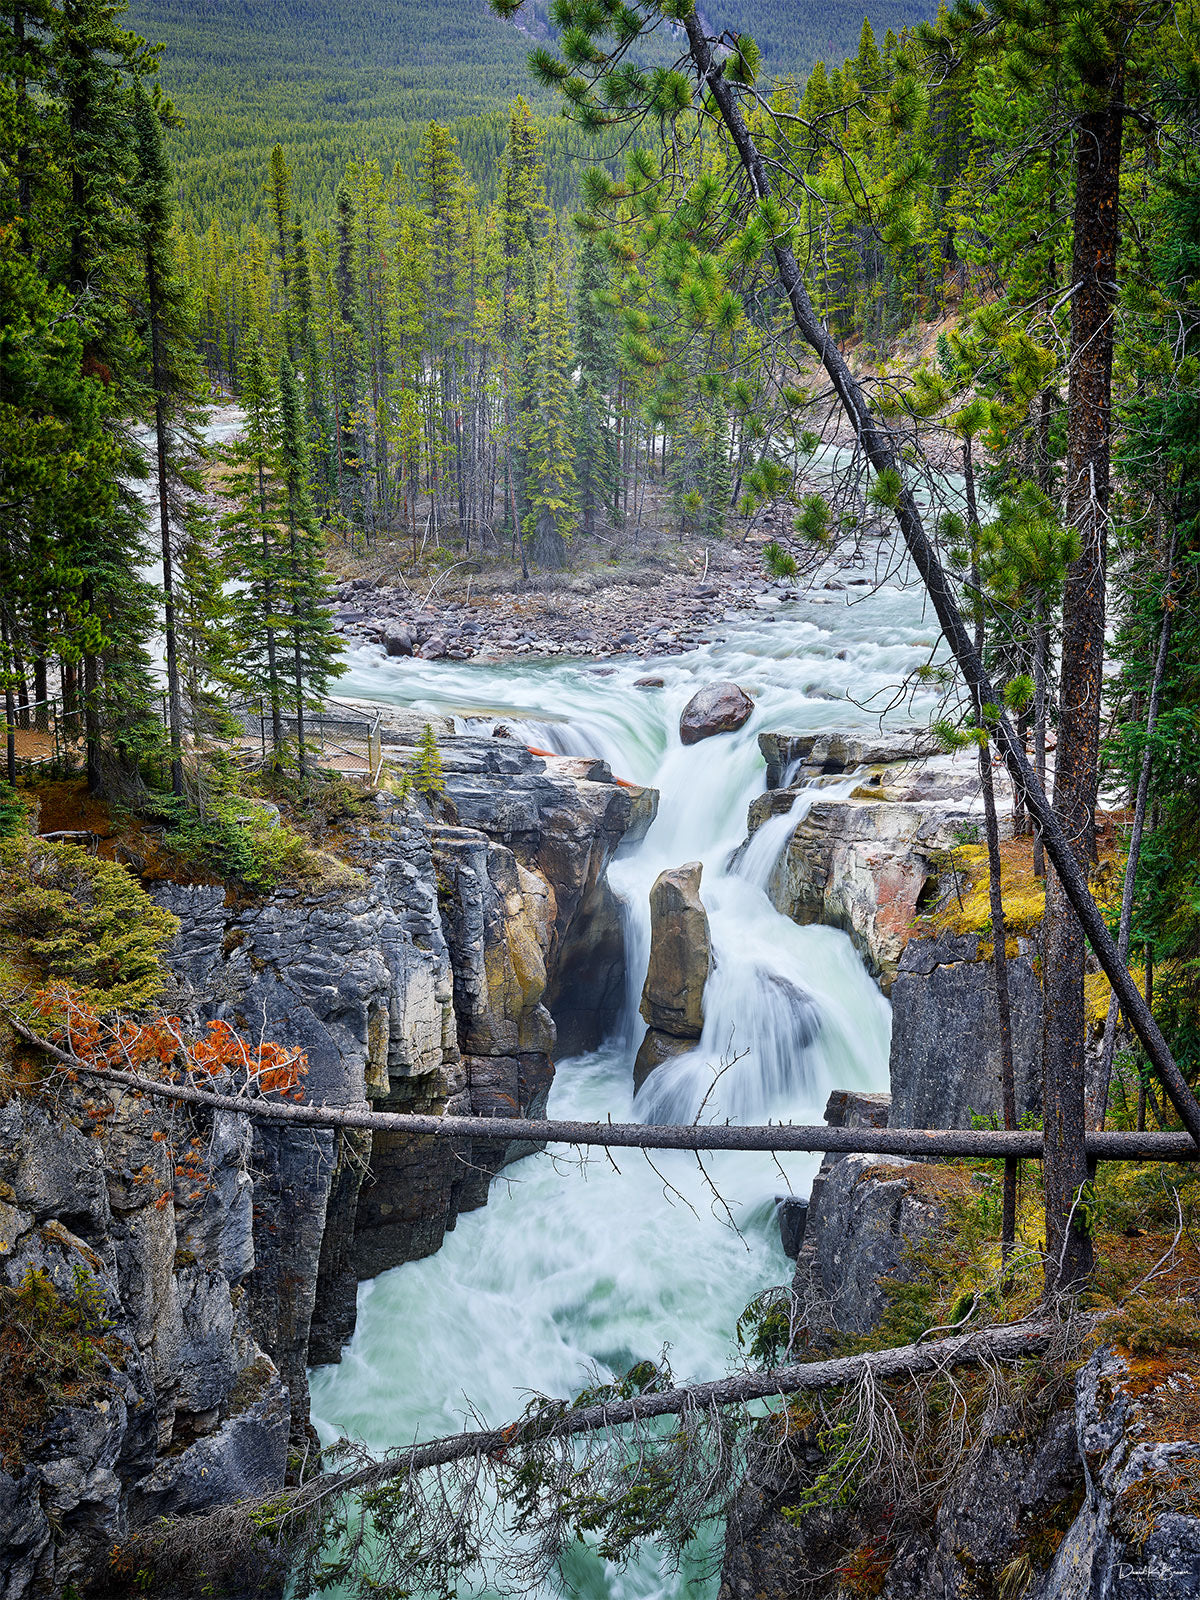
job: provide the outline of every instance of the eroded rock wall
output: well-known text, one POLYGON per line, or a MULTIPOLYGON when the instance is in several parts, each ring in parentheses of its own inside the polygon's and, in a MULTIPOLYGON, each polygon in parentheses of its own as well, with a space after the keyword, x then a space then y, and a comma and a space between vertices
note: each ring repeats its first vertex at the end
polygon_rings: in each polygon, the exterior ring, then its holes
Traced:
MULTIPOLYGON (((884 1600, 953 1596, 960 1600, 1008 1600, 1016 1592, 1030 1600, 1196 1600, 1200 1595, 1200 1517, 1197 1506, 1200 1412, 1189 1362, 1140 1357, 1105 1345, 1077 1370, 1048 1368, 1021 1402, 1001 1410, 988 1434, 948 1478, 926 1520, 889 1543, 879 1504, 842 1497, 820 1501, 801 1516, 795 1509, 830 1465, 828 1436, 815 1429, 794 1439, 789 1449, 757 1453, 729 1520, 719 1600, 849 1600, 859 1579, 884 1600)), ((947 1224, 934 1170, 879 1157, 849 1156, 826 1161, 797 1266, 796 1295, 815 1352, 824 1344, 821 1328, 864 1334, 878 1325, 889 1291, 880 1280, 903 1281, 920 1269, 920 1252, 947 1224)))
MULTIPOLYGON (((66 1297, 91 1284, 112 1324, 95 1378, 49 1403, 42 1432, 34 1425, 0 1467, 0 1600, 57 1592, 102 1570, 107 1552, 142 1522, 279 1487, 289 1458, 310 1450, 306 1366, 337 1359, 353 1328, 358 1280, 436 1250, 461 1211, 484 1202, 491 1174, 523 1148, 268 1126, 121 1104, 98 1126, 17 1096, 0 1108, 0 1277, 19 1288, 32 1266, 66 1297)), ((620 922, 604 874, 619 843, 650 825, 656 796, 615 782, 605 765, 539 757, 506 741, 443 738, 447 796, 434 819, 426 806, 381 797, 322 884, 244 903, 217 886, 154 885, 154 894, 180 921, 168 958, 174 989, 164 1000, 196 1026, 217 1018, 308 1054, 307 1098, 337 1106, 518 1115, 543 1111, 554 1070, 554 1003, 581 1044, 598 1042, 613 1015, 613 983, 623 970, 620 922)))
POLYGON ((255 1268, 250 1139, 242 1119, 223 1115, 193 1118, 183 1109, 164 1112, 118 1094, 112 1115, 93 1120, 83 1095, 62 1092, 53 1104, 16 1096, 0 1109, 0 1280, 22 1297, 4 1308, 13 1329, 0 1480, 0 1594, 8 1600, 67 1592, 103 1568, 107 1553, 143 1522, 272 1489, 283 1481, 290 1432, 287 1388, 280 1372, 257 1340, 249 1285, 255 1268), (53 1332, 62 1308, 78 1304, 83 1291, 86 1324, 53 1332), (38 1370, 24 1375, 14 1365, 22 1353, 38 1370), (199 1160, 177 1162, 179 1151, 197 1147, 199 1160))

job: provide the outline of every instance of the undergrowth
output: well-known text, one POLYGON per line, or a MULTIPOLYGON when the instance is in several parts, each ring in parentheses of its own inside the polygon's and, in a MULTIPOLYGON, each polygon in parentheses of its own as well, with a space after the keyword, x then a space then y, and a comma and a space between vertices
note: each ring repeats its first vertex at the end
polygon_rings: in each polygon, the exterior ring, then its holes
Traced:
POLYGON ((20 1471, 26 1436, 41 1430, 46 1418, 68 1403, 85 1398, 124 1357, 124 1347, 111 1336, 103 1295, 85 1268, 77 1267, 74 1294, 62 1295, 43 1270, 30 1267, 18 1287, 0 1286, 0 1461, 6 1471, 20 1471))
POLYGON ((75 844, 47 841, 25 835, 0 842, 0 933, 4 947, 0 957, 0 989, 10 992, 59 980, 67 983, 87 1001, 102 1010, 133 1010, 151 1001, 165 985, 162 951, 178 927, 175 917, 155 904, 124 866, 92 856, 75 844))

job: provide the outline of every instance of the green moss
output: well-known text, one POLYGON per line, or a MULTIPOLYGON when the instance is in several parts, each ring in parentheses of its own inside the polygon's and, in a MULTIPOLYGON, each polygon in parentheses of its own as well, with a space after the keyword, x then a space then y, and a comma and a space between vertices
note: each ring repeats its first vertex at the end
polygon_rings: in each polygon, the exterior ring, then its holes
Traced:
POLYGON ((61 1295, 44 1271, 30 1267, 18 1288, 0 1287, 0 1392, 5 1399, 0 1411, 0 1462, 7 1471, 19 1473, 28 1437, 42 1428, 47 1418, 66 1404, 83 1398, 105 1383, 107 1373, 124 1358, 124 1348, 110 1335, 101 1290, 83 1267, 77 1269, 75 1294, 61 1295))

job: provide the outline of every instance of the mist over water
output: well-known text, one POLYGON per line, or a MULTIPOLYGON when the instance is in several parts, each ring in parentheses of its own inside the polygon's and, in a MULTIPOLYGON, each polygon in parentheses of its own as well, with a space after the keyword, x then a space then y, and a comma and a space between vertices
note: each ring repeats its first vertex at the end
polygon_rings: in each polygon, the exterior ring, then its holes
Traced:
MULTIPOLYGON (((537 747, 606 757, 618 776, 660 789, 659 816, 643 842, 615 860, 608 875, 625 908, 629 970, 627 1009, 617 1039, 591 1055, 559 1062, 548 1112, 554 1118, 664 1121, 708 1120, 819 1122, 831 1088, 886 1089, 890 1015, 845 934, 822 926, 798 927, 773 910, 763 891, 779 851, 812 795, 802 796, 790 817, 771 819, 731 871, 730 860, 745 837, 747 806, 764 786, 758 732, 878 728, 882 697, 873 713, 861 705, 896 683, 927 653, 931 637, 912 592, 885 589, 853 605, 810 598, 763 617, 730 623, 726 640, 687 655, 602 665, 556 660, 499 666, 393 661, 366 647, 354 654, 340 693, 472 718, 501 719, 537 747), (704 1032, 696 1050, 655 1070, 634 1102, 631 1064, 644 1028, 637 1010, 649 946, 648 892, 660 870, 701 860, 701 895, 710 916, 715 966, 706 991, 704 1032), (699 686, 731 678, 755 697, 756 711, 744 729, 684 748, 678 740, 678 714, 699 686), (665 681, 661 690, 632 687, 648 670, 665 681)), ((346 1432, 379 1449, 456 1431, 477 1417, 495 1425, 519 1415, 531 1391, 561 1396, 665 1349, 678 1380, 718 1377, 732 1364, 736 1319, 755 1293, 790 1276, 772 1213, 776 1195, 807 1192, 819 1158, 719 1152, 705 1158, 705 1170, 738 1224, 736 1232, 690 1153, 656 1152, 653 1169, 639 1152, 617 1153, 618 1172, 598 1151, 588 1162, 543 1153, 516 1164, 493 1184, 487 1208, 461 1217, 437 1256, 395 1269, 360 1287, 358 1330, 340 1365, 312 1373, 312 1418, 326 1441, 346 1432)), ((620 1571, 581 1551, 557 1590, 619 1600, 708 1600, 716 1580, 666 1572, 652 1552, 620 1571)), ((929 709, 911 702, 888 720, 908 723, 929 709)))

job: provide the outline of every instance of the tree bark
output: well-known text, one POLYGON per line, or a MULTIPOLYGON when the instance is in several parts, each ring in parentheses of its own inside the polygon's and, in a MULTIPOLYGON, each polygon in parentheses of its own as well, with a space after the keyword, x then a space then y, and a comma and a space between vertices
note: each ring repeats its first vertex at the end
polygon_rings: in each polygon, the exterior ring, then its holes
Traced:
MULTIPOLYGON (((1124 75, 1103 63, 1082 73, 1084 91, 1108 103, 1082 116, 1077 133, 1066 491, 1066 519, 1079 533, 1081 551, 1069 570, 1064 593, 1053 809, 1081 869, 1095 857, 1095 812, 1099 767, 1110 461, 1111 378, 1123 115, 1119 102, 1124 75)), ((1043 1172, 1047 1199, 1048 1257, 1057 1267, 1055 1288, 1083 1282, 1092 1270, 1092 1246, 1076 1201, 1089 1179, 1083 1148, 1086 1080, 1084 996, 1085 940, 1057 863, 1048 879, 1042 943, 1044 1015, 1043 1105, 1046 1151, 1043 1172)))
MULTIPOLYGON (((1171 614, 1169 594, 1176 542, 1172 534, 1167 561, 1167 589, 1146 717, 1146 741, 1139 770, 1134 801, 1134 813, 1124 878, 1117 946, 1121 961, 1128 960, 1135 885, 1145 821, 1153 760, 1152 747, 1169 647, 1171 614)), ((1109 1003, 1097 1080, 1089 1097, 1089 1127, 1104 1127, 1116 1041, 1119 1006, 1115 993, 1109 1003)))
POLYGON ((165 662, 167 680, 168 722, 172 794, 179 799, 184 793, 182 750, 182 705, 178 665, 170 515, 166 386, 162 355, 161 299, 153 248, 147 248, 146 255, 147 300, 151 339, 152 381, 155 404, 155 451, 164 611, 165 662))

